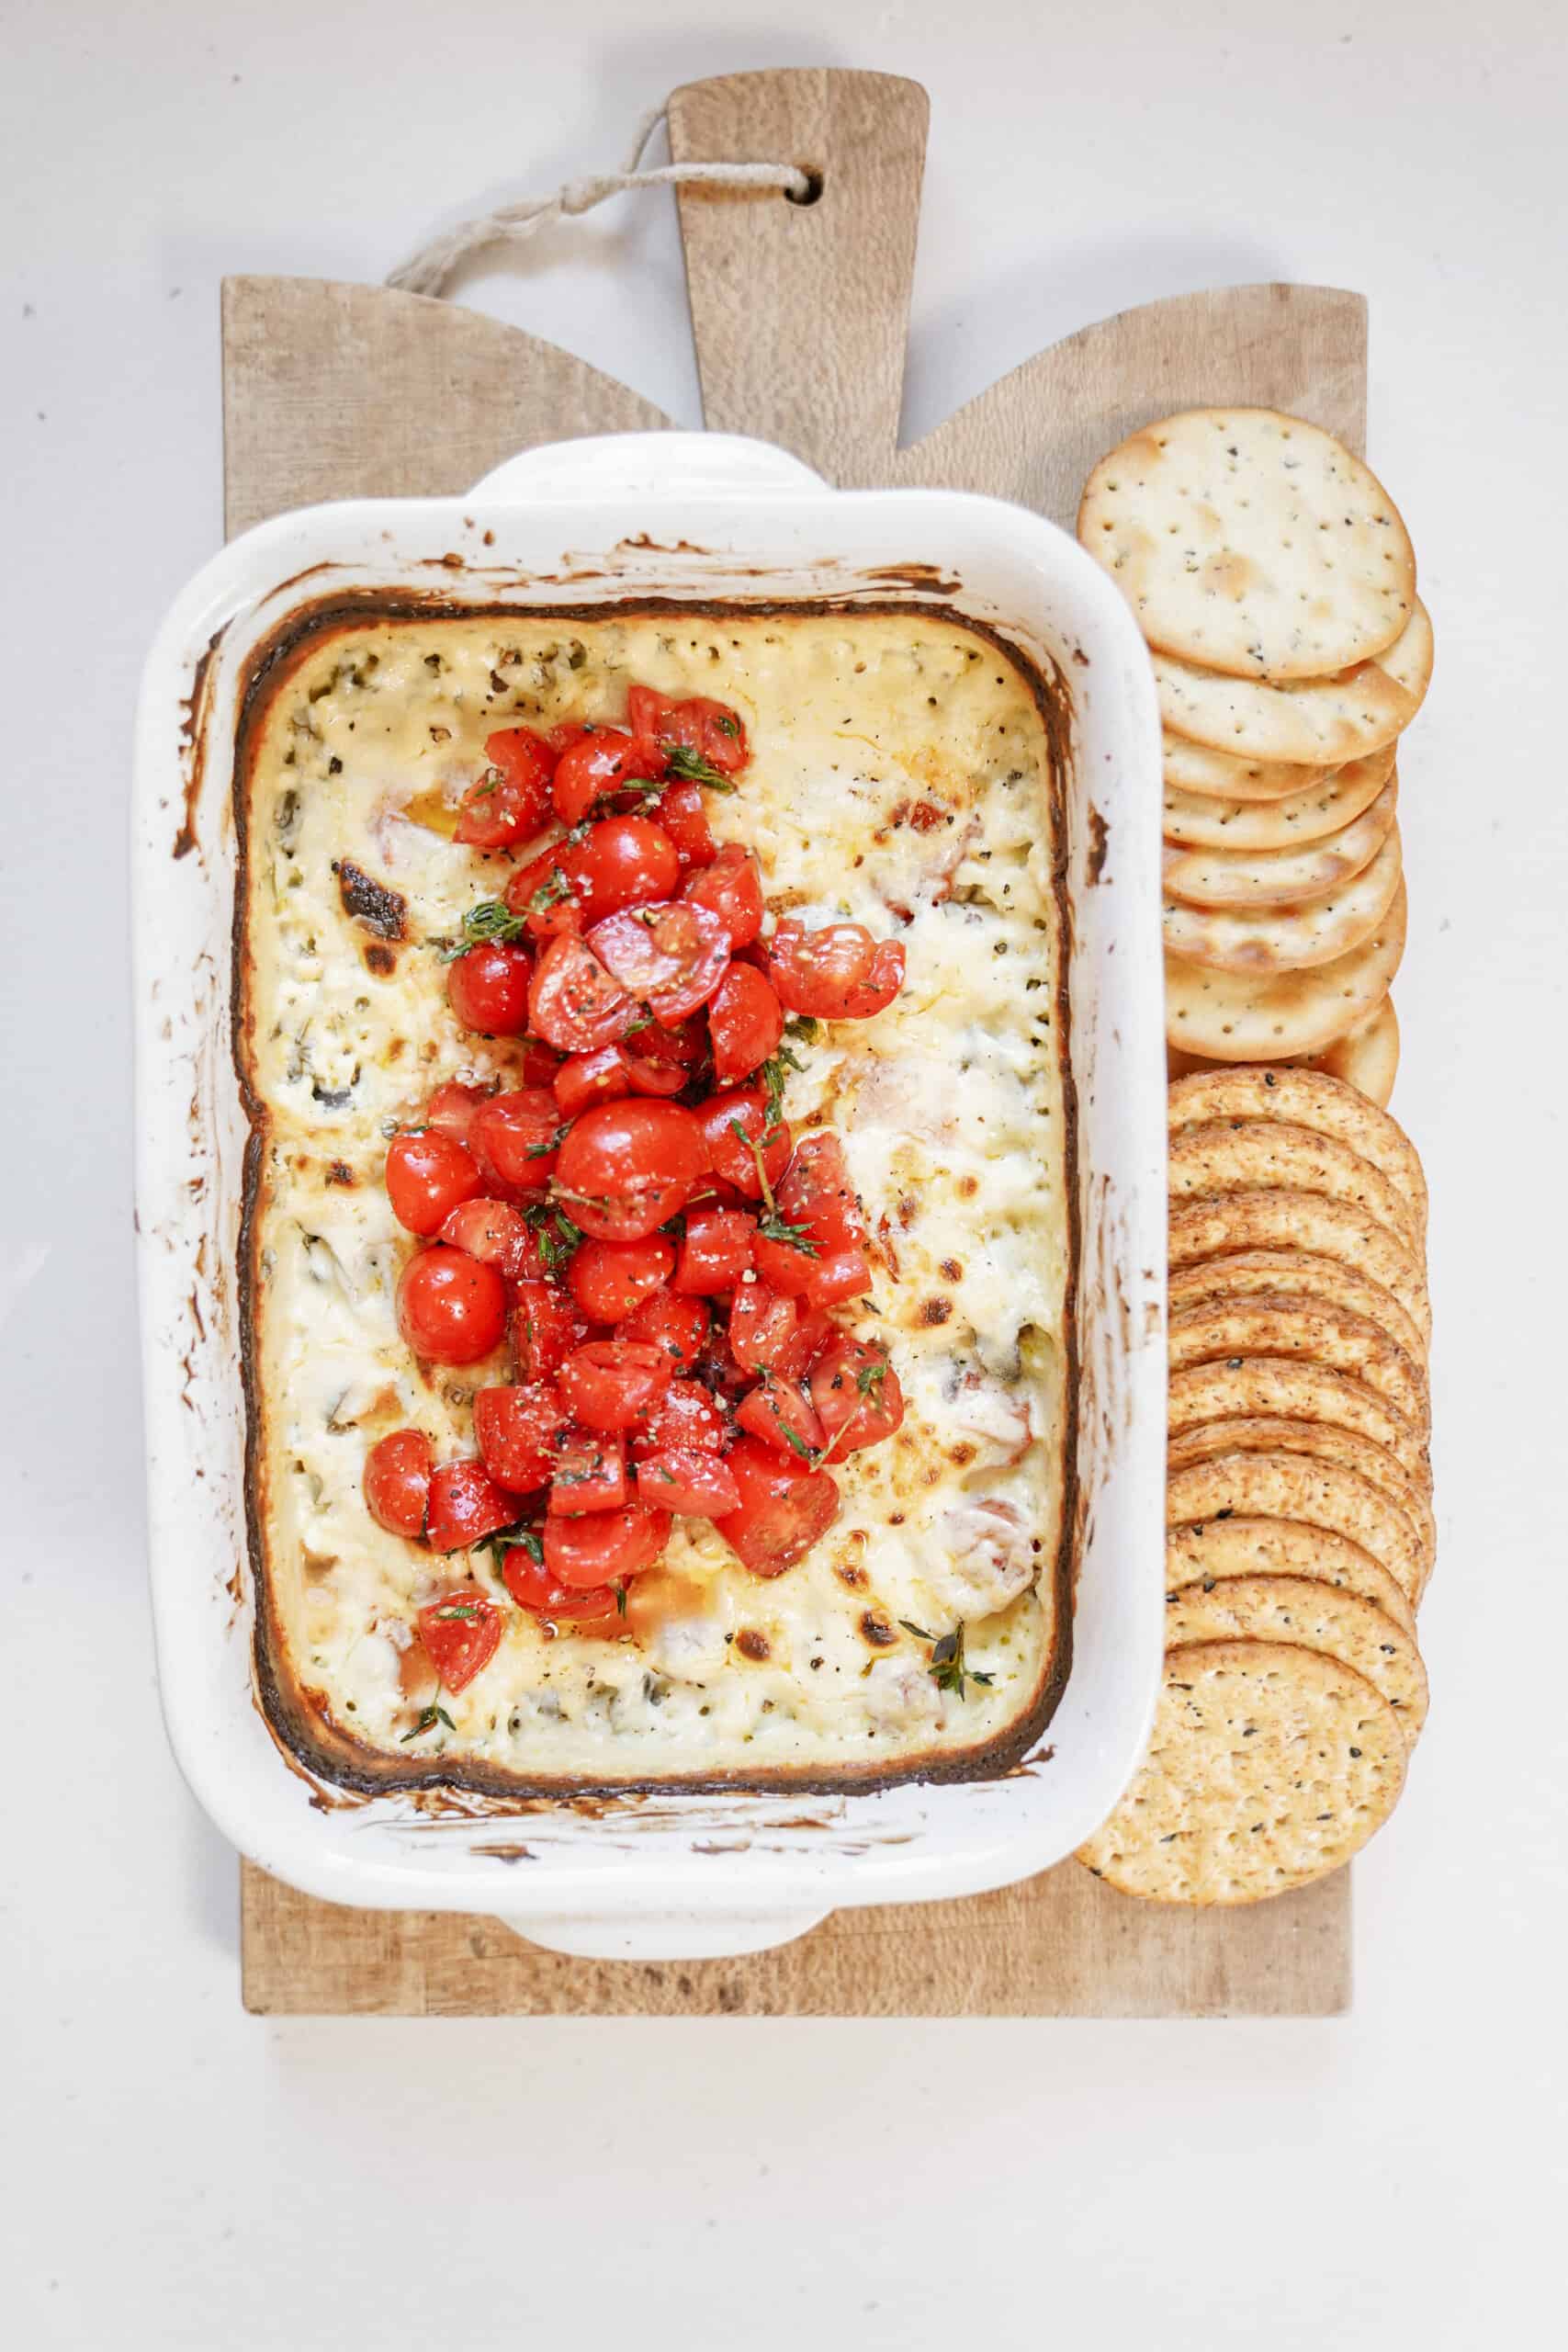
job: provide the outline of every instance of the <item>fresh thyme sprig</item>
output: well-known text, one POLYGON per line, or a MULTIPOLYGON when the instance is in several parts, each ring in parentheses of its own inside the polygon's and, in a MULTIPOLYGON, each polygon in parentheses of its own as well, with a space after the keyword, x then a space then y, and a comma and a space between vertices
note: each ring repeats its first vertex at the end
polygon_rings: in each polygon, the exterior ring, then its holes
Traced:
POLYGON ((955 1691, 961 1698, 964 1696, 966 1681, 987 1686, 995 1679, 991 1673, 967 1668, 965 1661, 964 1621, 960 1621, 952 1631, 938 1637, 908 1620, 899 1619, 900 1626, 911 1635, 931 1645, 928 1669, 938 1690, 955 1691))
POLYGON ((667 774, 682 780, 692 781, 713 790, 731 795, 736 789, 734 782, 702 755, 685 745, 668 744, 660 747, 667 752, 667 774))
POLYGON ((461 935, 457 941, 444 939, 430 943, 437 946, 442 963, 451 963, 481 944, 494 943, 510 944, 525 934, 525 920, 513 913, 502 900, 483 900, 468 910, 462 918, 461 935))

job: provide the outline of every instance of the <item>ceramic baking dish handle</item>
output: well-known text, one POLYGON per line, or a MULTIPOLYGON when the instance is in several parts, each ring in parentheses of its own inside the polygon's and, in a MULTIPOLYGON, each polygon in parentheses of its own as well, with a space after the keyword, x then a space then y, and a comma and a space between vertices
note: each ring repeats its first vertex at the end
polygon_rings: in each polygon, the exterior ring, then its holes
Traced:
POLYGON ((654 432, 590 437, 542 446, 507 460, 474 485, 472 495, 508 503, 547 498, 592 499, 598 496, 744 495, 819 492, 826 487, 821 477, 788 453, 767 443, 743 436, 704 433, 654 432))
POLYGON ((739 1912, 642 1913, 617 1917, 580 1916, 502 1917, 500 1923, 525 1940, 563 1954, 596 1960, 641 1962, 684 1961, 735 1957, 793 1941, 820 1923, 827 1912, 811 1909, 739 1912))

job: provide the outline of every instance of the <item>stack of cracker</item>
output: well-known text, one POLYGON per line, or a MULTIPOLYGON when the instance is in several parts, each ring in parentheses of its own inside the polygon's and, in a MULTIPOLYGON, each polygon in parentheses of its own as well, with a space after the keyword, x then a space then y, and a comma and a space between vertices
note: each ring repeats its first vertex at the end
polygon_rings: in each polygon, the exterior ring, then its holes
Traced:
POLYGON ((1078 537, 1126 595, 1151 649, 1163 725, 1168 1042, 1174 1073, 1266 1059, 1324 1069, 1386 1104, 1398 1059, 1398 1032, 1389 990, 1403 953, 1406 921, 1397 808, 1396 741, 1422 704, 1433 664, 1432 628, 1416 592, 1415 555, 1400 515, 1375 476, 1329 433, 1273 410, 1203 408, 1151 424, 1113 450, 1090 475, 1078 513, 1078 537))
POLYGON ((1171 1190, 1166 1665, 1151 1748, 1117 1809, 1079 1856, 1097 1874, 1131 1894, 1192 1904, 1237 1904, 1283 1892, 1339 1866, 1383 1823, 1397 1799, 1428 1697, 1414 1615, 1433 1567, 1425 1247, 1427 1192, 1418 1157, 1395 1121, 1348 1084, 1315 1070, 1255 1065, 1183 1078, 1168 1090, 1171 1190))

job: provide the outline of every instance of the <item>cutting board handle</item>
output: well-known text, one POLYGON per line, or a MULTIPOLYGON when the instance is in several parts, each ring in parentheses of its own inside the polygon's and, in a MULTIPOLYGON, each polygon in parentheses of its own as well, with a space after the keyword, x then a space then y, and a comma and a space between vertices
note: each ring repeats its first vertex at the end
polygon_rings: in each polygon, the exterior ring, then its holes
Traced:
POLYGON ((705 421, 709 429, 759 435, 791 450, 831 482, 864 485, 888 481, 896 452, 929 108, 927 94, 916 82, 873 73, 809 69, 736 74, 684 86, 668 103, 671 151, 675 161, 764 161, 800 164, 820 186, 814 201, 795 201, 778 192, 687 187, 678 198, 705 421))

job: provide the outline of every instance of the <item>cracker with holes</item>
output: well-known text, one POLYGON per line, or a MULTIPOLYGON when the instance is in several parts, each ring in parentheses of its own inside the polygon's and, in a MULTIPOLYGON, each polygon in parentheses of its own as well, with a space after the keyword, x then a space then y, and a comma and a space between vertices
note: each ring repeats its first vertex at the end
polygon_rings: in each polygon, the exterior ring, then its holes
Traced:
POLYGON ((1393 745, 1370 758, 1322 772, 1292 770, 1303 781, 1295 787, 1268 798, 1221 796, 1192 791, 1173 781, 1168 759, 1163 789, 1162 831, 1168 842, 1178 845, 1268 853, 1287 851, 1342 831, 1378 799, 1395 775, 1395 749, 1393 745))
POLYGON ((1377 477, 1335 436, 1306 422, 1265 408, 1196 409, 1153 423, 1110 452, 1089 478, 1077 520, 1079 540, 1117 582, 1152 646, 1209 669, 1247 679, 1314 679, 1371 659, 1396 640, 1409 620, 1416 591, 1414 551, 1399 514, 1377 477))
POLYGON ((1327 1530, 1295 1521, 1229 1516, 1168 1531, 1166 1577, 1168 1595, 1184 1586, 1213 1587, 1235 1577, 1308 1577, 1371 1602, 1412 1635, 1416 1623, 1408 1600, 1391 1572, 1359 1544, 1327 1530))
POLYGON ((1255 1250, 1299 1250, 1358 1271, 1391 1293, 1413 1321, 1425 1346, 1432 1329, 1425 1273, 1419 1252, 1393 1230, 1352 1204, 1317 1193, 1277 1188, 1259 1188, 1251 1191, 1209 1195, 1172 1204, 1169 1225, 1169 1261, 1173 1269, 1255 1250))
POLYGON ((1420 1157, 1397 1122, 1345 1083, 1323 1073, 1262 1066, 1235 1068, 1172 1084, 1168 1092, 1168 1130, 1173 1135, 1190 1125, 1224 1120, 1249 1119, 1280 1121, 1334 1139, 1382 1171, 1407 1206, 1409 1222, 1417 1235, 1425 1232, 1427 1210, 1427 1187, 1420 1157))
MULTIPOLYGON (((1335 774, 1341 763, 1261 760, 1201 743, 1166 728, 1162 733, 1162 763, 1166 783, 1180 791, 1229 802, 1263 803, 1301 794, 1335 774)), ((1376 756, 1386 757, 1392 766, 1393 747, 1376 756)))
MULTIPOLYGON (((1391 1097, 1399 1065, 1400 1032, 1392 997, 1386 997, 1371 1012, 1320 1053, 1275 1063, 1274 1068, 1303 1068, 1319 1070, 1349 1084, 1377 1107, 1386 1107, 1391 1097)), ((1170 1080, 1218 1071, 1228 1066, 1172 1046, 1168 1047, 1168 1075, 1170 1080)))
POLYGON ((1429 617, 1418 598, 1404 630, 1384 652, 1339 674, 1280 682, 1221 675, 1156 651, 1151 655, 1161 717, 1166 729, 1241 757, 1332 767, 1371 754, 1393 741, 1416 718, 1429 684, 1433 663, 1433 639, 1429 617))
POLYGON ((1099 1876, 1125 1893, 1151 1899, 1206 1905, 1254 1902, 1322 1876, 1348 1860, 1388 1817, 1403 1783, 1408 1745, 1395 1711, 1371 1682, 1336 1658, 1294 1644, 1220 1640, 1187 1645, 1168 1653, 1149 1749, 1113 1815, 1079 1850, 1079 1859, 1099 1876))
POLYGON ((1394 827, 1363 868, 1325 893, 1296 905, 1196 906, 1168 897, 1163 910, 1163 934, 1167 952, 1188 962, 1234 974, 1268 979, 1343 961, 1381 928, 1403 883, 1399 831, 1394 827))
POLYGON ((1306 1578, 1274 1576, 1237 1578, 1212 1585, 1192 1584, 1168 1596, 1166 1628, 1168 1647, 1220 1640, 1294 1643, 1334 1657, 1363 1676, 1393 1707, 1412 1747, 1425 1724, 1428 1702, 1427 1680, 1416 1645, 1406 1630, 1370 1601, 1306 1578))
MULTIPOLYGON (((1167 897, 1191 907, 1236 910, 1297 907, 1323 899, 1368 868, 1393 831, 1398 801, 1397 783, 1392 778, 1370 804, 1336 829, 1269 849, 1251 849, 1225 842, 1199 844, 1178 842, 1168 837, 1170 797, 1167 790, 1167 838, 1162 848, 1162 883, 1167 897)), ((1266 814, 1292 807, 1290 803, 1268 804, 1266 814)), ((1244 817, 1249 813, 1245 804, 1233 804, 1244 817)), ((1332 778, 1323 794, 1331 798, 1332 778)), ((1225 805, 1195 803, 1199 808, 1225 805)))
POLYGON ((1425 1580, 1419 1539, 1408 1514, 1379 1487, 1338 1463, 1292 1452, 1263 1453, 1240 1449, 1232 1453, 1202 1455, 1167 1472, 1167 1525, 1185 1527, 1230 1516, 1278 1519, 1321 1528, 1360 1546, 1391 1573, 1414 1608, 1425 1580))

